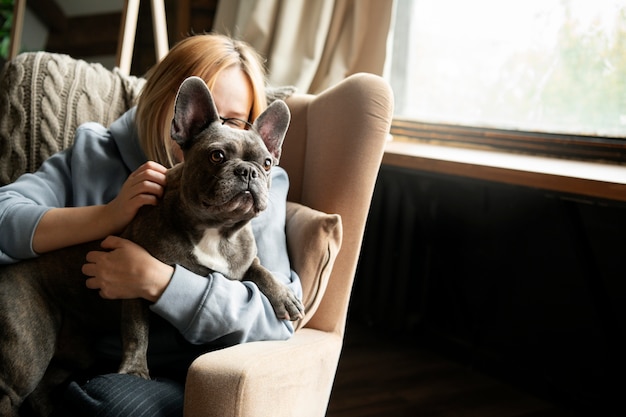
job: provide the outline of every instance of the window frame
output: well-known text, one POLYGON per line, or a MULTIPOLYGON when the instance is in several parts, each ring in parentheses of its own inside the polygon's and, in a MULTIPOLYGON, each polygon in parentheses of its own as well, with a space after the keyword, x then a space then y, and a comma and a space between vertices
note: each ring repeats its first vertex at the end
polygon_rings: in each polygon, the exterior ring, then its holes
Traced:
POLYGON ((626 143, 623 139, 606 137, 524 131, 467 126, 418 121, 406 118, 394 117, 390 132, 392 136, 416 141, 453 146, 474 147, 513 152, 520 152, 534 155, 576 159, 588 161, 604 161, 621 164, 626 163, 626 143))
MULTIPOLYGON (((486 149, 527 154, 532 155, 616 164, 626 164, 626 137, 613 137, 566 133, 532 131, 450 124, 443 122, 419 120, 405 116, 394 115, 390 132, 392 136, 405 140, 460 147, 486 149)), ((406 64, 401 63, 407 60, 409 43, 405 36, 391 30, 389 39, 392 56, 398 56, 400 65, 393 67, 390 61, 386 63, 386 76, 394 90, 403 87, 402 83, 394 82, 394 79, 405 78, 408 70, 406 64)), ((409 28, 413 0, 394 0, 394 27, 401 28, 405 31, 409 28)))

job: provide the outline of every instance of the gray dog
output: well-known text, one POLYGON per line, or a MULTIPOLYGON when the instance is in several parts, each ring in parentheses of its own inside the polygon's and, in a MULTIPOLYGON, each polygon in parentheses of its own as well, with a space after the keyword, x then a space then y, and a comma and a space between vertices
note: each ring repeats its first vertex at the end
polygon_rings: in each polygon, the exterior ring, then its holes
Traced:
MULTIPOLYGON (((278 317, 294 320, 302 316, 303 306, 292 292, 261 266, 256 255, 256 246, 249 221, 267 207, 271 168, 278 162, 290 115, 285 102, 275 101, 258 118, 250 131, 236 130, 222 125, 210 92, 202 78, 190 77, 183 82, 177 95, 171 135, 184 152, 184 162, 169 170, 163 199, 157 206, 143 206, 122 235, 140 245, 164 263, 182 265, 194 272, 204 275, 216 270, 231 279, 253 281, 269 299, 278 317)), ((40 258, 0 267, 0 417, 17 416, 19 407, 27 397, 33 409, 41 415, 49 414, 49 390, 67 376, 66 372, 49 365, 52 361, 82 368, 89 363, 88 342, 95 332, 121 328, 123 356, 119 371, 148 378, 146 355, 148 340, 148 309, 141 300, 115 301, 103 300, 96 292, 87 289, 81 270, 87 251, 100 249, 98 241, 45 254, 40 258)))

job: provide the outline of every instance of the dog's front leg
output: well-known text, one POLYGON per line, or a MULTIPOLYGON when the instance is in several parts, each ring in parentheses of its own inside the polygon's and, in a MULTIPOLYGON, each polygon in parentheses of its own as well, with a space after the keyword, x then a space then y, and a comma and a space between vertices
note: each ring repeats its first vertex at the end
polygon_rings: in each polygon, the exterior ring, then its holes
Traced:
POLYGON ((243 279, 254 282, 271 303, 278 318, 289 320, 297 320, 302 318, 304 313, 304 308, 301 302, 287 286, 276 280, 270 272, 260 264, 258 257, 256 257, 250 267, 247 271, 243 279))
POLYGON ((130 374, 138 376, 146 379, 150 379, 147 363, 147 353, 149 333, 149 309, 143 300, 140 299, 122 300, 121 319, 122 347, 122 361, 119 369, 119 373, 130 374))

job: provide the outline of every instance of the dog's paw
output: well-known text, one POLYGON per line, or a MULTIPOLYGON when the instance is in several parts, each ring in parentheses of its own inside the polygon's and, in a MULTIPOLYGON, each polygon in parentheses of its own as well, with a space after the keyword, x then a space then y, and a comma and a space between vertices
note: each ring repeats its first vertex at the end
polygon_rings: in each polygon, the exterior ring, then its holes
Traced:
POLYGON ((273 307, 277 317, 281 319, 293 321, 304 318, 304 307, 301 302, 289 288, 285 286, 283 286, 276 297, 268 297, 273 307))
POLYGON ((123 374, 127 374, 136 376, 144 379, 148 379, 149 381, 150 377, 149 372, 147 366, 131 366, 127 367, 121 366, 119 370, 118 369, 118 373, 123 374))

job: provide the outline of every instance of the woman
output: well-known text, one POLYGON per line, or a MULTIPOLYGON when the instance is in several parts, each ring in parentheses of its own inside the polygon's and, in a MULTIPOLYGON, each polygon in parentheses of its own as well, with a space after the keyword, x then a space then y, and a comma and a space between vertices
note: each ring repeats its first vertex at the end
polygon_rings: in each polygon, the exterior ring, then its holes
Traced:
MULTIPOLYGON (((0 261, 5 263, 36 256, 41 253, 83 242, 102 239, 102 251, 89 252, 83 267, 88 288, 99 291, 102 297, 110 299, 143 298, 152 302, 149 366, 155 380, 149 381, 126 375, 111 374, 92 378, 94 374, 114 372, 120 360, 119 335, 103 335, 97 346, 99 355, 98 369, 87 375, 82 384, 72 383, 65 392, 62 415, 130 415, 135 416, 182 415, 182 389, 187 367, 196 356, 210 350, 249 341, 288 339, 294 331, 291 323, 277 319, 271 305, 255 286, 245 282, 231 281, 217 273, 202 278, 179 266, 163 264, 134 243, 115 236, 127 225, 141 206, 157 204, 165 186, 165 171, 182 160, 181 150, 169 135, 177 88, 191 74, 203 78, 211 90, 220 116, 229 119, 232 128, 244 128, 266 108, 265 75, 261 59, 248 45, 221 35, 205 34, 190 37, 175 45, 167 56, 150 71, 136 108, 131 109, 107 129, 95 123, 89 123, 77 128, 74 146, 48 159, 36 173, 23 175, 15 182, 0 189, 0 261), (167 377, 167 381, 158 380, 159 375, 167 377)), ((297 275, 290 270, 284 231, 288 177, 283 169, 274 167, 269 208, 252 221, 261 263, 301 297, 301 287, 297 275)))

